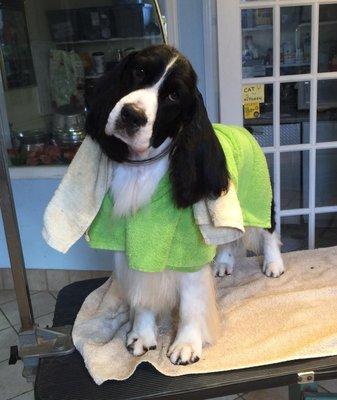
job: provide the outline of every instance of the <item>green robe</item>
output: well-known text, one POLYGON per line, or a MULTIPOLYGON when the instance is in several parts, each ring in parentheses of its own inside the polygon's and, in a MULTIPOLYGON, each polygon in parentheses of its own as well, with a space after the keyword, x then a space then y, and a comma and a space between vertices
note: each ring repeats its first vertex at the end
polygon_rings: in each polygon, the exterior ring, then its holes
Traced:
MULTIPOLYGON (((112 210, 113 206, 113 200, 110 194, 106 194, 100 209, 88 232, 90 246, 94 248, 126 252, 130 268, 146 272, 157 272, 167 269, 171 269, 184 272, 190 272, 197 271, 214 258, 216 247, 205 243, 198 227, 194 220, 193 208, 179 209, 173 204, 171 186, 167 173, 160 182, 149 204, 140 209, 136 214, 119 218, 114 217, 112 210)), ((235 186, 242 211, 245 226, 268 228, 271 226, 271 207, 272 193, 267 165, 263 152, 251 134, 243 128, 213 124, 214 130, 225 153, 231 179, 235 186)))

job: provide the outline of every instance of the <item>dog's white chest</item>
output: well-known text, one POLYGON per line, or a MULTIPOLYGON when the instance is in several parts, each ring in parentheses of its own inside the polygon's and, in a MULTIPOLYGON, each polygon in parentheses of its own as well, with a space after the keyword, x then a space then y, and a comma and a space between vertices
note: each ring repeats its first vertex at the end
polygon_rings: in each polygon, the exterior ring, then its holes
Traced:
POLYGON ((113 211, 115 216, 124 216, 136 213, 139 209, 149 203, 160 181, 167 171, 169 163, 168 155, 152 164, 147 165, 135 166, 127 164, 115 164, 113 177, 111 183, 111 191, 114 201, 114 206, 113 211))

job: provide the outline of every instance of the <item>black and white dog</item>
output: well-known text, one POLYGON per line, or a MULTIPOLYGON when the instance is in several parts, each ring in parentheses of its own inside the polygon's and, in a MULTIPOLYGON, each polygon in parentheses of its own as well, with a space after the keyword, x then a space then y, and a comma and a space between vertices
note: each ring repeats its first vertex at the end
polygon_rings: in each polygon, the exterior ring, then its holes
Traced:
MULTIPOLYGON (((197 88, 197 77, 189 61, 175 49, 166 45, 159 45, 129 54, 111 73, 107 73, 98 86, 87 120, 87 131, 99 144, 107 156, 115 162, 115 171, 111 186, 114 199, 114 214, 124 216, 133 213, 149 202, 164 174, 169 171, 174 201, 177 207, 186 208, 204 198, 215 198, 228 188, 229 180, 225 157, 208 118, 201 96, 197 88), (125 161, 152 159, 152 163, 140 163, 137 167, 125 161)), ((156 318, 158 314, 179 305, 179 324, 176 337, 168 352, 171 363, 184 365, 198 361, 201 355, 203 344, 213 342, 217 331, 217 312, 211 267, 207 265, 197 272, 186 273, 167 270, 156 273, 146 273, 129 269, 125 253, 117 252, 115 257, 115 276, 133 312, 134 318, 133 327, 127 338, 127 348, 136 356, 156 347, 157 339, 156 318)), ((284 270, 277 235, 273 230, 252 229, 248 229, 243 241, 245 247, 256 251, 263 250, 265 257, 262 271, 268 276, 278 277, 284 270)), ((235 243, 224 246, 219 246, 213 268, 215 275, 222 276, 232 272, 239 246, 235 243)))

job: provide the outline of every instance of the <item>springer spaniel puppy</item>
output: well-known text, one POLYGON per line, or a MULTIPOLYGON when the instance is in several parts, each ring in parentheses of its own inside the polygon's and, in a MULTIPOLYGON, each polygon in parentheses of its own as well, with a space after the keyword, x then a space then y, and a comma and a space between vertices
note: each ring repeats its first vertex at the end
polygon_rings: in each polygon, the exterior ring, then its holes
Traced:
MULTIPOLYGON (((116 216, 127 216, 135 213, 150 202, 160 180, 169 171, 173 200, 177 208, 186 208, 203 199, 215 198, 228 188, 230 178, 226 166, 225 156, 208 118, 201 95, 197 88, 197 77, 189 61, 175 49, 167 45, 158 45, 136 52, 132 52, 101 80, 89 109, 87 121, 87 131, 100 146, 105 154, 113 161, 114 173, 111 184, 111 191, 114 199, 113 212, 116 216)), ((215 341, 218 321, 213 281, 213 274, 220 276, 232 273, 236 256, 240 251, 241 245, 233 243, 218 247, 212 273, 210 264, 195 272, 179 272, 167 269, 154 273, 143 272, 129 268, 125 252, 115 252, 115 276, 132 312, 133 318, 133 327, 127 338, 127 347, 133 355, 138 356, 156 347, 157 343, 156 317, 160 314, 179 305, 179 323, 175 339, 167 352, 172 363, 184 365, 198 361, 201 356, 203 344, 215 341)), ((242 242, 246 247, 257 252, 264 250, 263 272, 268 276, 278 277, 284 270, 277 236, 273 229, 248 228, 242 242)))

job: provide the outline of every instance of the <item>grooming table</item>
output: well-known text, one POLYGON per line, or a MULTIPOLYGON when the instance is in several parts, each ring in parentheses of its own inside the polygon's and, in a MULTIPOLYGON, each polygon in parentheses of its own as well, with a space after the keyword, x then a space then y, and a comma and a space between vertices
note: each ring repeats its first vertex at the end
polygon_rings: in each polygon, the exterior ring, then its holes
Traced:
MULTIPOLYGON (((77 351, 71 355, 55 358, 41 358, 35 383, 35 395, 37 400, 70 400, 143 399, 203 399, 268 388, 287 385, 292 385, 290 392, 291 399, 300 399, 299 388, 299 383, 310 383, 311 377, 306 382, 306 374, 300 379, 298 374, 313 371, 315 381, 337 378, 337 356, 295 361, 253 368, 225 372, 175 377, 168 377, 161 374, 148 364, 142 364, 128 380, 122 381, 109 381, 99 386, 94 383, 86 369, 81 355, 77 351)), ((105 279, 93 279, 69 284, 59 292, 56 304, 54 317, 53 326, 72 325, 83 302, 89 293, 104 283, 105 279)), ((308 399, 337 399, 337 395, 333 397, 324 394, 324 397, 304 397, 308 399)))

